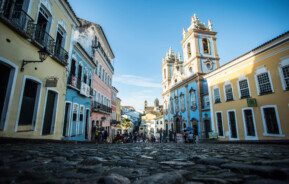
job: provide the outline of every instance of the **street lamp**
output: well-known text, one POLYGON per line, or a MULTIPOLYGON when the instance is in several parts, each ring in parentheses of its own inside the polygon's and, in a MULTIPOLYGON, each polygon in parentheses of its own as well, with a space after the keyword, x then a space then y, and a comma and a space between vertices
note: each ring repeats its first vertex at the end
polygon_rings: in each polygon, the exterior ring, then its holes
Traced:
POLYGON ((23 60, 22 63, 21 70, 23 73, 24 69, 24 66, 29 63, 33 63, 42 62, 47 58, 49 54, 45 47, 43 48, 42 49, 38 51, 40 61, 29 61, 23 60))

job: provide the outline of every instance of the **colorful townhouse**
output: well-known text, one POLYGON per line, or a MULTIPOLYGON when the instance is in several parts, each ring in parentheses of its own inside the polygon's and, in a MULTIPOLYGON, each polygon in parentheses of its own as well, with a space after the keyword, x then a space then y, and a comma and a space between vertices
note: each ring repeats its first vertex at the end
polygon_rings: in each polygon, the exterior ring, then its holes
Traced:
POLYGON ((184 60, 182 60, 180 54, 175 54, 171 48, 168 51, 162 61, 162 70, 163 78, 162 83, 163 93, 162 93, 164 105, 164 113, 165 129, 167 133, 170 130, 175 131, 179 135, 183 130, 188 129, 193 130, 195 135, 196 135, 200 138, 208 138, 212 128, 209 98, 208 91, 207 82, 204 78, 205 74, 217 69, 219 66, 219 58, 216 43, 216 32, 213 30, 212 23, 209 19, 207 26, 202 23, 195 14, 191 19, 191 25, 187 30, 183 29, 183 36, 182 45, 184 60))
MULTIPOLYGON (((112 64, 112 60, 114 59, 114 54, 111 48, 103 30, 101 26, 97 24, 90 22, 86 20, 80 19, 81 23, 77 37, 80 43, 88 53, 91 54, 94 61, 96 65, 92 78, 92 99, 91 106, 92 104, 91 113, 91 127, 94 126, 105 129, 110 132, 111 121, 112 107, 112 93, 113 89, 112 84, 112 79, 114 72, 114 68, 112 64)), ((88 137, 91 137, 90 132, 88 137)))
POLYGON ((90 119, 91 111, 92 83, 93 75, 96 65, 91 57, 80 44, 76 41, 73 47, 71 59, 69 65, 69 71, 67 83, 66 99, 65 104, 65 112, 63 132, 64 139, 69 140, 76 140, 81 141, 88 140, 88 136, 91 129, 91 123, 90 119))
POLYGON ((289 32, 287 32, 259 46, 229 62, 205 76, 209 87, 209 92, 211 108, 211 116, 213 124, 212 130, 218 133, 219 140, 224 141, 253 140, 288 140, 289 138, 289 56, 289 32))
POLYGON ((0 137, 7 137, 26 138, 49 139, 61 139, 62 135, 65 104, 66 85, 67 79, 66 67, 72 48, 72 36, 75 29, 80 23, 67 0, 1 0, 0 5, 0 77, 1 82, 0 91, 0 137))

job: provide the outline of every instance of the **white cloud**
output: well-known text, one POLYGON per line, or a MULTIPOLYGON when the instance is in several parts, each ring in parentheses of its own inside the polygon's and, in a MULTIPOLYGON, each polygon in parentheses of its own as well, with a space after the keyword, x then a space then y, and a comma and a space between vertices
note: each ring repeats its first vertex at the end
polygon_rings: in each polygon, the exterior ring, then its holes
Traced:
POLYGON ((148 88, 161 88, 161 83, 154 82, 154 80, 150 78, 144 77, 133 75, 125 75, 126 74, 122 75, 116 76, 114 78, 114 82, 120 83, 133 86, 136 86, 148 88))

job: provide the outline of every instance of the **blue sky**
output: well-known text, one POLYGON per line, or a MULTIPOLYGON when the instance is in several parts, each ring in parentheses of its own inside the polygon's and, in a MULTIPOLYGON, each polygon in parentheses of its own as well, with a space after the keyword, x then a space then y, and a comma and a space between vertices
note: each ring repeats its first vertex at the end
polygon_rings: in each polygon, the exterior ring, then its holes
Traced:
POLYGON ((289 0, 185 0, 69 0, 76 13, 80 17, 99 24, 103 27, 116 57, 114 62, 115 72, 113 84, 119 89, 119 96, 122 100, 122 105, 131 105, 139 109, 143 109, 143 103, 146 98, 151 106, 155 97, 161 98, 161 82, 162 78, 161 69, 161 64, 162 58, 170 46, 177 52, 182 52, 181 46, 180 42, 182 38, 182 28, 189 28, 191 17, 195 12, 201 21, 207 23, 208 18, 213 21, 214 30, 218 32, 217 37, 217 44, 221 65, 227 62, 282 33, 289 30, 289 0))

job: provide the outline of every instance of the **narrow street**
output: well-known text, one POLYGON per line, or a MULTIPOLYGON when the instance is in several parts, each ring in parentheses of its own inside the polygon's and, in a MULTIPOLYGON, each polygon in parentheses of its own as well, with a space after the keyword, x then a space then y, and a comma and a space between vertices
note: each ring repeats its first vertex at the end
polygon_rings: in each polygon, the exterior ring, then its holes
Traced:
POLYGON ((179 183, 278 183, 287 183, 289 180, 289 152, 288 145, 220 144, 182 144, 166 143, 162 144, 158 143, 100 144, 53 143, 46 144, 27 142, 8 143, 2 142, 0 153, 0 183, 179 183))

